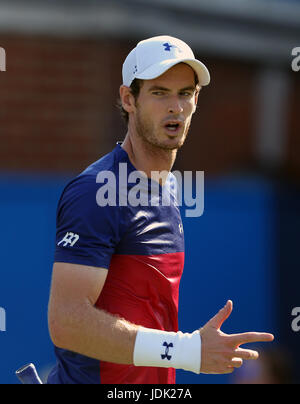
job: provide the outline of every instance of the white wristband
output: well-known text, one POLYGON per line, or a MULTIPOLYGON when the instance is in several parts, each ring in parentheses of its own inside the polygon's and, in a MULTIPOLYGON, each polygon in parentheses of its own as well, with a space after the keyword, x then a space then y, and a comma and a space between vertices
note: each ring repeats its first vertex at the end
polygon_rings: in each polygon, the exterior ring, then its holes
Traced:
POLYGON ((168 367, 187 370, 199 374, 201 367, 201 338, 199 330, 192 333, 173 332, 169 332, 145 328, 141 327, 138 331, 136 338, 134 350, 134 365, 137 366, 162 367, 168 367))

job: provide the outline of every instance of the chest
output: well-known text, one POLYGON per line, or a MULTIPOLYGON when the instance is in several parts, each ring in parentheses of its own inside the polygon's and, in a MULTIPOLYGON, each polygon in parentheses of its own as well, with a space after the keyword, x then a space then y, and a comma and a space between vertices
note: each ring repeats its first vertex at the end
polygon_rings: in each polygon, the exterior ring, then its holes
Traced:
POLYGON ((178 206, 174 205, 168 206, 152 206, 135 208, 127 206, 124 212, 126 224, 126 230, 118 246, 116 253, 122 254, 154 255, 180 252, 184 252, 184 235, 182 222, 180 212, 178 206))

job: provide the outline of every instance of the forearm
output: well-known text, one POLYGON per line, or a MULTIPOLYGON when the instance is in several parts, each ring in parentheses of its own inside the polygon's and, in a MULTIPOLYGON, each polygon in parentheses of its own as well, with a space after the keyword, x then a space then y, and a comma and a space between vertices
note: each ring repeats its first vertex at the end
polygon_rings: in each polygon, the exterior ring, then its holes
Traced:
POLYGON ((186 334, 145 328, 131 323, 123 319, 96 308, 95 304, 102 290, 106 280, 107 272, 106 268, 84 267, 79 265, 64 263, 55 263, 54 266, 50 296, 48 317, 50 334, 53 342, 57 347, 69 350, 99 360, 121 364, 133 364, 137 366, 169 367, 186 369, 199 373, 200 369, 201 342, 199 330, 192 334, 186 334))
POLYGON ((50 299, 49 310, 49 328, 51 337, 53 342, 57 347, 70 350, 95 359, 122 364, 133 364, 133 355, 136 336, 138 327, 119 317, 98 309, 91 304, 88 300, 84 303, 77 306, 73 305, 56 310, 50 299))
POLYGON ((121 318, 94 307, 88 302, 77 307, 73 306, 54 314, 50 299, 49 316, 49 323, 50 333, 54 344, 58 347, 70 350, 95 359, 121 364, 132 364, 140 366, 171 367, 188 370, 198 373, 200 372, 201 342, 199 332, 188 334, 155 330, 137 326, 121 318))

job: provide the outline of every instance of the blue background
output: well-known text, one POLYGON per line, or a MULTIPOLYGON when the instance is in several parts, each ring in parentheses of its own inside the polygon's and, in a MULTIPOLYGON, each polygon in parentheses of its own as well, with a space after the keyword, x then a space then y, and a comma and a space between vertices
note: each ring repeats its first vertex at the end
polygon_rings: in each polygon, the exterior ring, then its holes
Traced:
MULTIPOLYGON (((179 323, 181 331, 190 332, 204 325, 229 299, 233 300, 234 311, 222 328, 223 332, 265 331, 277 333, 279 323, 276 314, 278 278, 277 246, 278 188, 273 182, 251 178, 224 178, 220 180, 205 182, 205 210, 203 216, 198 218, 185 218, 182 208, 186 245, 186 262, 180 289, 180 302, 179 323)), ((22 177, 10 175, 0 177, 0 221, 2 229, 0 233, 1 255, 0 304, 6 311, 6 332, 0 332, 0 383, 17 383, 14 373, 16 369, 28 362, 34 362, 43 378, 55 361, 47 326, 47 310, 54 249, 56 205, 68 177, 22 177)), ((177 371, 177 383, 230 383, 229 376, 194 375, 188 372, 177 371)))

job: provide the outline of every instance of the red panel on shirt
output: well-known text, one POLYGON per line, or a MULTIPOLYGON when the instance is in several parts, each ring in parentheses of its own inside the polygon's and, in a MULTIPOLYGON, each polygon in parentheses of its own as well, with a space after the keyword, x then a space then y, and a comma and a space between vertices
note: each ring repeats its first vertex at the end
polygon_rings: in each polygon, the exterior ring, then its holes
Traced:
MULTIPOLYGON (((166 331, 178 331, 178 303, 179 285, 184 263, 184 252, 148 256, 138 255, 113 255, 106 282, 95 307, 103 309, 112 314, 116 314, 133 323, 149 328, 153 328, 166 331)), ((156 384, 175 383, 175 369, 169 368, 139 367, 115 364, 101 361, 100 367, 101 383, 106 384, 111 383, 122 384, 151 383, 156 384)))

